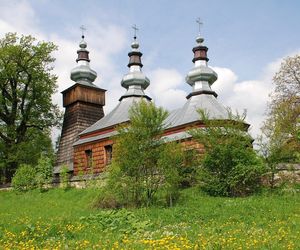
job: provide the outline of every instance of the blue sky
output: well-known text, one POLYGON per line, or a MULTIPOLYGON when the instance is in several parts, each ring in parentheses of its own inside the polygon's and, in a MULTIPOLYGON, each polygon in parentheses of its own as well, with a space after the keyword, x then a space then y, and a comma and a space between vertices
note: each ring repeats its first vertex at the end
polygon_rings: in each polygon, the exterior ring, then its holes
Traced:
MULTIPOLYGON (((244 1, 238 0, 220 1, 168 1, 164 0, 150 1, 56 1, 50 1, 32 1, 32 6, 37 12, 41 26, 43 26, 46 32, 52 32, 64 36, 72 38, 68 33, 69 26, 77 27, 91 20, 95 19, 104 24, 113 24, 118 25, 125 29, 129 40, 131 35, 130 27, 134 22, 140 29, 139 36, 145 57, 148 51, 157 51, 163 55, 154 62, 163 67, 174 67, 183 72, 187 70, 190 66, 191 49, 194 44, 194 38, 197 34, 196 18, 200 16, 204 23, 202 30, 210 49, 209 53, 212 63, 224 67, 229 67, 237 73, 242 81, 260 76, 260 71, 266 64, 299 48, 300 40, 299 30, 300 17, 299 13, 300 7, 300 1, 263 1, 244 1)), ((89 34, 94 31, 90 29, 87 32, 87 40, 89 34)), ((126 61, 126 51, 124 51, 124 60, 126 61)))
MULTIPOLYGON (((73 84, 69 77, 70 70, 76 66, 76 52, 81 33, 78 26, 86 25, 86 40, 90 51, 91 67, 98 72, 98 78, 95 83, 99 86, 107 89, 107 112, 117 104, 118 98, 124 91, 120 85, 121 78, 127 72, 128 54, 133 33, 131 27, 134 23, 139 27, 138 38, 143 55, 144 71, 151 81, 149 92, 158 105, 162 105, 169 109, 176 108, 184 103, 186 94, 191 90, 184 80, 185 76, 192 67, 192 51, 198 31, 195 20, 198 16, 203 20, 202 33, 205 38, 205 43, 209 48, 209 63, 218 73, 219 79, 213 86, 218 93, 220 102, 240 111, 248 109, 248 120, 253 126, 253 135, 258 134, 260 125, 264 118, 268 96, 272 89, 271 78, 278 69, 283 58, 300 52, 299 14, 300 1, 285 1, 258 0, 246 1, 239 0, 217 1, 181 1, 177 0, 135 1, 91 1, 53 0, 29 1, 1 0, 0 32, 1 36, 10 31, 26 34, 31 34, 41 40, 49 40, 59 45, 59 50, 54 54, 57 58, 55 72, 59 77, 59 92, 73 84)), ((57 93, 53 100, 61 105, 61 96, 57 93)))

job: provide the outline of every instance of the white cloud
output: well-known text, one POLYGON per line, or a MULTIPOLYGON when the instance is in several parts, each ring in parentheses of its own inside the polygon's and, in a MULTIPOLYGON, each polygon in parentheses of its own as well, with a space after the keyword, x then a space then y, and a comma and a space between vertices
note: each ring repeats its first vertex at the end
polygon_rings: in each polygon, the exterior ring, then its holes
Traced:
POLYGON ((184 83, 183 76, 179 72, 174 69, 165 69, 159 68, 150 72, 149 71, 149 76, 151 83, 149 87, 150 96, 152 97, 157 105, 162 106, 167 109, 170 110, 181 107, 184 103, 186 99, 185 98, 187 94, 180 88, 184 83))
POLYGON ((35 26, 36 20, 34 17, 34 12, 30 5, 29 5, 27 1, 2 1, 1 4, 1 22, 0 28, 2 32, 8 32, 15 31, 24 33, 24 31, 28 31, 31 32, 33 27, 35 26))
POLYGON ((255 139, 260 133, 260 127, 262 126, 262 122, 264 121, 267 108, 267 103, 269 100, 269 95, 273 89, 272 78, 275 73, 279 68, 281 59, 279 59, 266 66, 266 67, 263 71, 263 75, 257 80, 253 80, 243 81, 239 82, 236 74, 231 70, 227 68, 214 67, 214 69, 218 74, 218 79, 212 87, 219 95, 219 99, 222 104, 230 108, 234 111, 241 113, 245 110, 247 110, 247 116, 246 121, 251 124, 251 128, 250 132, 255 139))

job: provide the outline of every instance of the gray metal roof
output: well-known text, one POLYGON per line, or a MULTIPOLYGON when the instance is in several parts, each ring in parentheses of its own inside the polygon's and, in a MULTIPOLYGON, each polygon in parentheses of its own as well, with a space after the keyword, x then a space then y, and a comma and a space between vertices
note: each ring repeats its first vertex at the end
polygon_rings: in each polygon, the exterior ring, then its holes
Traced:
MULTIPOLYGON (((227 111, 217 100, 213 95, 206 94, 203 94, 190 97, 182 108, 171 111, 165 122, 166 128, 170 128, 182 125, 191 123, 200 120, 200 114, 196 111, 200 109, 205 110, 208 114, 210 119, 228 119, 228 115, 227 111)), ((131 96, 122 99, 116 107, 107 115, 88 128, 79 134, 86 134, 120 124, 129 121, 129 111, 132 105, 145 98, 139 97, 131 96)), ((87 142, 84 139, 76 142, 74 145, 76 145, 87 142)), ((91 140, 96 140, 97 140, 102 138, 94 139, 92 136, 91 140)))
POLYGON ((168 128, 170 128, 186 124, 200 120, 200 114, 196 111, 200 109, 205 110, 209 117, 209 119, 228 119, 228 113, 225 107, 222 106, 213 95, 209 94, 199 94, 201 95, 196 95, 189 98, 185 104, 181 109, 174 110, 168 117, 165 122, 168 128))
MULTIPOLYGON (((110 132, 95 136, 82 139, 80 139, 72 145, 74 146, 95 141, 107 138, 112 137, 118 134, 118 132, 117 131, 114 131, 110 132)), ((164 136, 161 138, 166 142, 168 142, 180 140, 190 138, 191 136, 188 132, 182 131, 180 132, 164 136)))
POLYGON ((129 86, 126 92, 119 100, 120 101, 124 98, 135 96, 136 97, 143 97, 149 99, 147 100, 151 100, 151 98, 146 95, 145 95, 144 91, 141 86, 137 85, 133 85, 129 86))
POLYGON ((184 131, 182 131, 180 132, 164 136, 161 138, 166 142, 168 142, 180 140, 190 138, 191 136, 190 134, 184 131))
MULTIPOLYGON (((228 119, 228 115, 227 111, 217 100, 213 95, 207 94, 203 94, 190 97, 182 108, 171 111, 165 122, 166 128, 170 128, 175 127, 182 125, 190 123, 201 120, 200 115, 196 110, 202 109, 206 111, 209 115, 209 119, 228 119)), ((82 132, 81 134, 85 134, 120 124, 129 121, 129 111, 132 106, 143 99, 142 97, 131 96, 122 99, 116 107, 110 113, 82 132)), ((74 146, 99 140, 111 137, 117 134, 117 130, 112 132, 110 132, 88 138, 80 139, 73 144, 74 146)), ((172 141, 184 139, 192 137, 186 132, 180 132, 173 134, 162 137, 167 141, 172 141)))
POLYGON ((115 108, 107 115, 82 132, 81 131, 80 135, 85 134, 99 130, 113 126, 129 121, 129 111, 132 106, 133 105, 138 102, 142 100, 142 99, 147 100, 146 97, 141 97, 132 96, 124 98, 123 98, 115 108))
POLYGON ((111 131, 113 132, 108 132, 103 134, 91 137, 80 139, 73 144, 73 146, 79 145, 81 144, 88 143, 99 140, 106 138, 113 137, 111 136, 117 135, 118 132, 116 131, 111 131))

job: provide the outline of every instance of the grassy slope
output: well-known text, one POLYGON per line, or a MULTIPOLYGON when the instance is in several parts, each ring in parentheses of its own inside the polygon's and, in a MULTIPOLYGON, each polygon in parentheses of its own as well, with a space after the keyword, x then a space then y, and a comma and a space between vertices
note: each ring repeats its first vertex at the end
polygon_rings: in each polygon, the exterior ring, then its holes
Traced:
POLYGON ((172 208, 149 208, 122 210, 118 212, 102 211, 91 208, 91 204, 99 191, 91 189, 79 190, 72 189, 67 191, 57 189, 42 193, 35 191, 24 194, 16 194, 12 192, 0 192, 0 248, 15 249, 28 249, 33 246, 45 249, 63 249, 67 246, 71 249, 111 248, 140 249, 187 249, 191 248, 223 249, 300 249, 300 200, 300 195, 280 196, 254 196, 246 198, 213 198, 202 195, 195 189, 184 190, 178 204, 172 208))

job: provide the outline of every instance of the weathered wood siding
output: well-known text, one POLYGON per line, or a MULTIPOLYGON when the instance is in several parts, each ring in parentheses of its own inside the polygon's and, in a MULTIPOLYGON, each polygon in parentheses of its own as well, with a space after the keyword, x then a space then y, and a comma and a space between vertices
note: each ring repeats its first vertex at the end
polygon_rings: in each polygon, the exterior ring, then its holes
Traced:
MULTIPOLYGON (((78 175, 79 173, 86 174, 97 174, 102 172, 106 169, 107 161, 105 151, 105 145, 113 145, 113 139, 106 139, 101 141, 97 141, 90 143, 76 146, 74 149, 74 176, 78 175), (92 150, 93 154, 93 168, 87 168, 88 165, 86 157, 86 151, 92 150)), ((200 153, 198 154, 204 154, 204 146, 196 141, 192 139, 186 139, 179 142, 183 145, 184 150, 195 149, 200 153)))
POLYGON ((66 107, 74 103, 79 101, 104 106, 105 104, 105 90, 101 89, 93 88, 87 86, 76 84, 75 85, 65 91, 61 92, 63 93, 63 106, 66 107))
POLYGON ((71 88, 67 91, 63 93, 65 111, 62 130, 61 135, 57 156, 56 166, 67 165, 71 168, 73 167, 73 156, 74 152, 73 148, 73 144, 78 138, 79 133, 96 122, 97 121, 104 116, 103 105, 105 103, 104 90, 99 90, 91 88, 87 88, 79 86, 74 87, 76 88, 71 88))
POLYGON ((107 164, 107 162, 105 150, 105 146, 108 145, 112 145, 113 143, 112 139, 107 139, 107 140, 95 142, 93 143, 76 146, 74 150, 74 175, 78 175, 80 173, 85 174, 89 174, 93 173, 96 174, 100 173, 104 171, 107 164), (86 156, 86 151, 88 151, 89 150, 93 151, 92 152, 93 158, 93 164, 92 168, 88 168, 88 166, 86 156))

